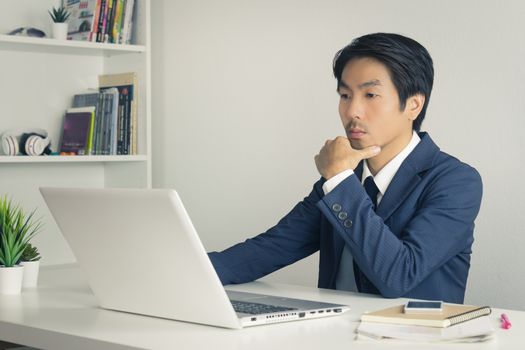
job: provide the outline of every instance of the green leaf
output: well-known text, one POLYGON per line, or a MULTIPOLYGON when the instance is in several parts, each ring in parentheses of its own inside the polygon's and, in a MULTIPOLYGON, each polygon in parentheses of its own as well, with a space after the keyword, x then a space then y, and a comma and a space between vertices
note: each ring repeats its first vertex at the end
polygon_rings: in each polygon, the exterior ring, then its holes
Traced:
POLYGON ((13 205, 11 200, 4 196, 0 201, 0 264, 9 267, 16 265, 20 261, 21 257, 32 238, 41 230, 42 226, 41 219, 34 219, 35 211, 33 211, 27 216, 19 205, 13 205))
POLYGON ((53 6, 52 11, 47 10, 52 19, 54 23, 61 23, 66 22, 70 15, 70 14, 66 9, 65 7, 61 6, 57 9, 53 6))

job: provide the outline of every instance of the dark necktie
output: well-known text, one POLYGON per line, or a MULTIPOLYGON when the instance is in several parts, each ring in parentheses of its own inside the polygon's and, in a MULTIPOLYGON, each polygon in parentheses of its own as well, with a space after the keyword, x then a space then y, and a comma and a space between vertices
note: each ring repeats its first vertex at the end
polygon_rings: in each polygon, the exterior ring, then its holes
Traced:
POLYGON ((377 205, 377 196, 379 192, 379 190, 376 185, 372 176, 368 176, 365 180, 364 183, 364 187, 366 192, 370 198, 374 206, 374 210, 376 209, 377 205))
MULTIPOLYGON (((356 285, 359 291, 361 292, 365 283, 367 286, 366 291, 370 293, 370 292, 374 292, 378 293, 377 290, 364 274, 362 273, 354 260, 353 262, 353 266, 356 285)), ((364 188, 366 192, 370 198, 373 204, 375 210, 377 206, 377 197, 379 190, 376 185, 374 181, 372 176, 368 176, 364 182, 364 188)))

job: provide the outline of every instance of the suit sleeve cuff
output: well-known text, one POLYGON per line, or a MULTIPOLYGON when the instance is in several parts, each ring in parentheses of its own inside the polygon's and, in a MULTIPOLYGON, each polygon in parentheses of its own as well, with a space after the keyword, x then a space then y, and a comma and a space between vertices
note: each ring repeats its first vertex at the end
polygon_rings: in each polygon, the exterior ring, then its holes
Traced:
POLYGON ((228 268, 223 264, 221 260, 220 253, 216 252, 209 252, 208 256, 220 280, 223 285, 231 284, 235 283, 236 278, 228 268))
POLYGON ((353 170, 349 169, 347 169, 334 176, 325 182, 322 187, 324 194, 325 195, 326 195, 332 191, 338 185, 348 177, 353 174, 354 174, 353 170))

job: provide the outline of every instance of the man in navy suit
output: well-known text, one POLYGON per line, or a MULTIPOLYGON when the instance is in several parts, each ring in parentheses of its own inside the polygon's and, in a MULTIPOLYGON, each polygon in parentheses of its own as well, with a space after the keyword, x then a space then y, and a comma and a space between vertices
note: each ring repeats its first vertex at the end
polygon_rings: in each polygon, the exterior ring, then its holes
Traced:
POLYGON ((223 284, 242 283, 254 280, 319 251, 320 255, 318 287, 380 294, 386 297, 407 297, 463 303, 470 262, 474 223, 480 207, 482 192, 481 178, 475 169, 440 150, 427 133, 419 131, 428 105, 433 83, 433 62, 427 50, 416 41, 397 34, 377 33, 359 37, 336 54, 333 69, 340 97, 339 112, 347 136, 327 141, 315 157, 316 166, 322 177, 314 186, 310 194, 268 231, 225 250, 208 254, 223 284))

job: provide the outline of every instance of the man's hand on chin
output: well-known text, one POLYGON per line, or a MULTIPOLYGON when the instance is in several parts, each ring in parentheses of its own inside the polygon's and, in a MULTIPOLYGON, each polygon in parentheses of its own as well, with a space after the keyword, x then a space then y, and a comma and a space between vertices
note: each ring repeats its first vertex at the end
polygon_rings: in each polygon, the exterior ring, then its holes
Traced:
POLYGON ((380 153, 381 150, 379 146, 372 146, 359 150, 353 149, 348 138, 339 136, 332 140, 327 140, 319 153, 315 157, 316 166, 320 174, 327 180, 345 170, 350 169, 354 170, 361 160, 373 157, 380 153))

